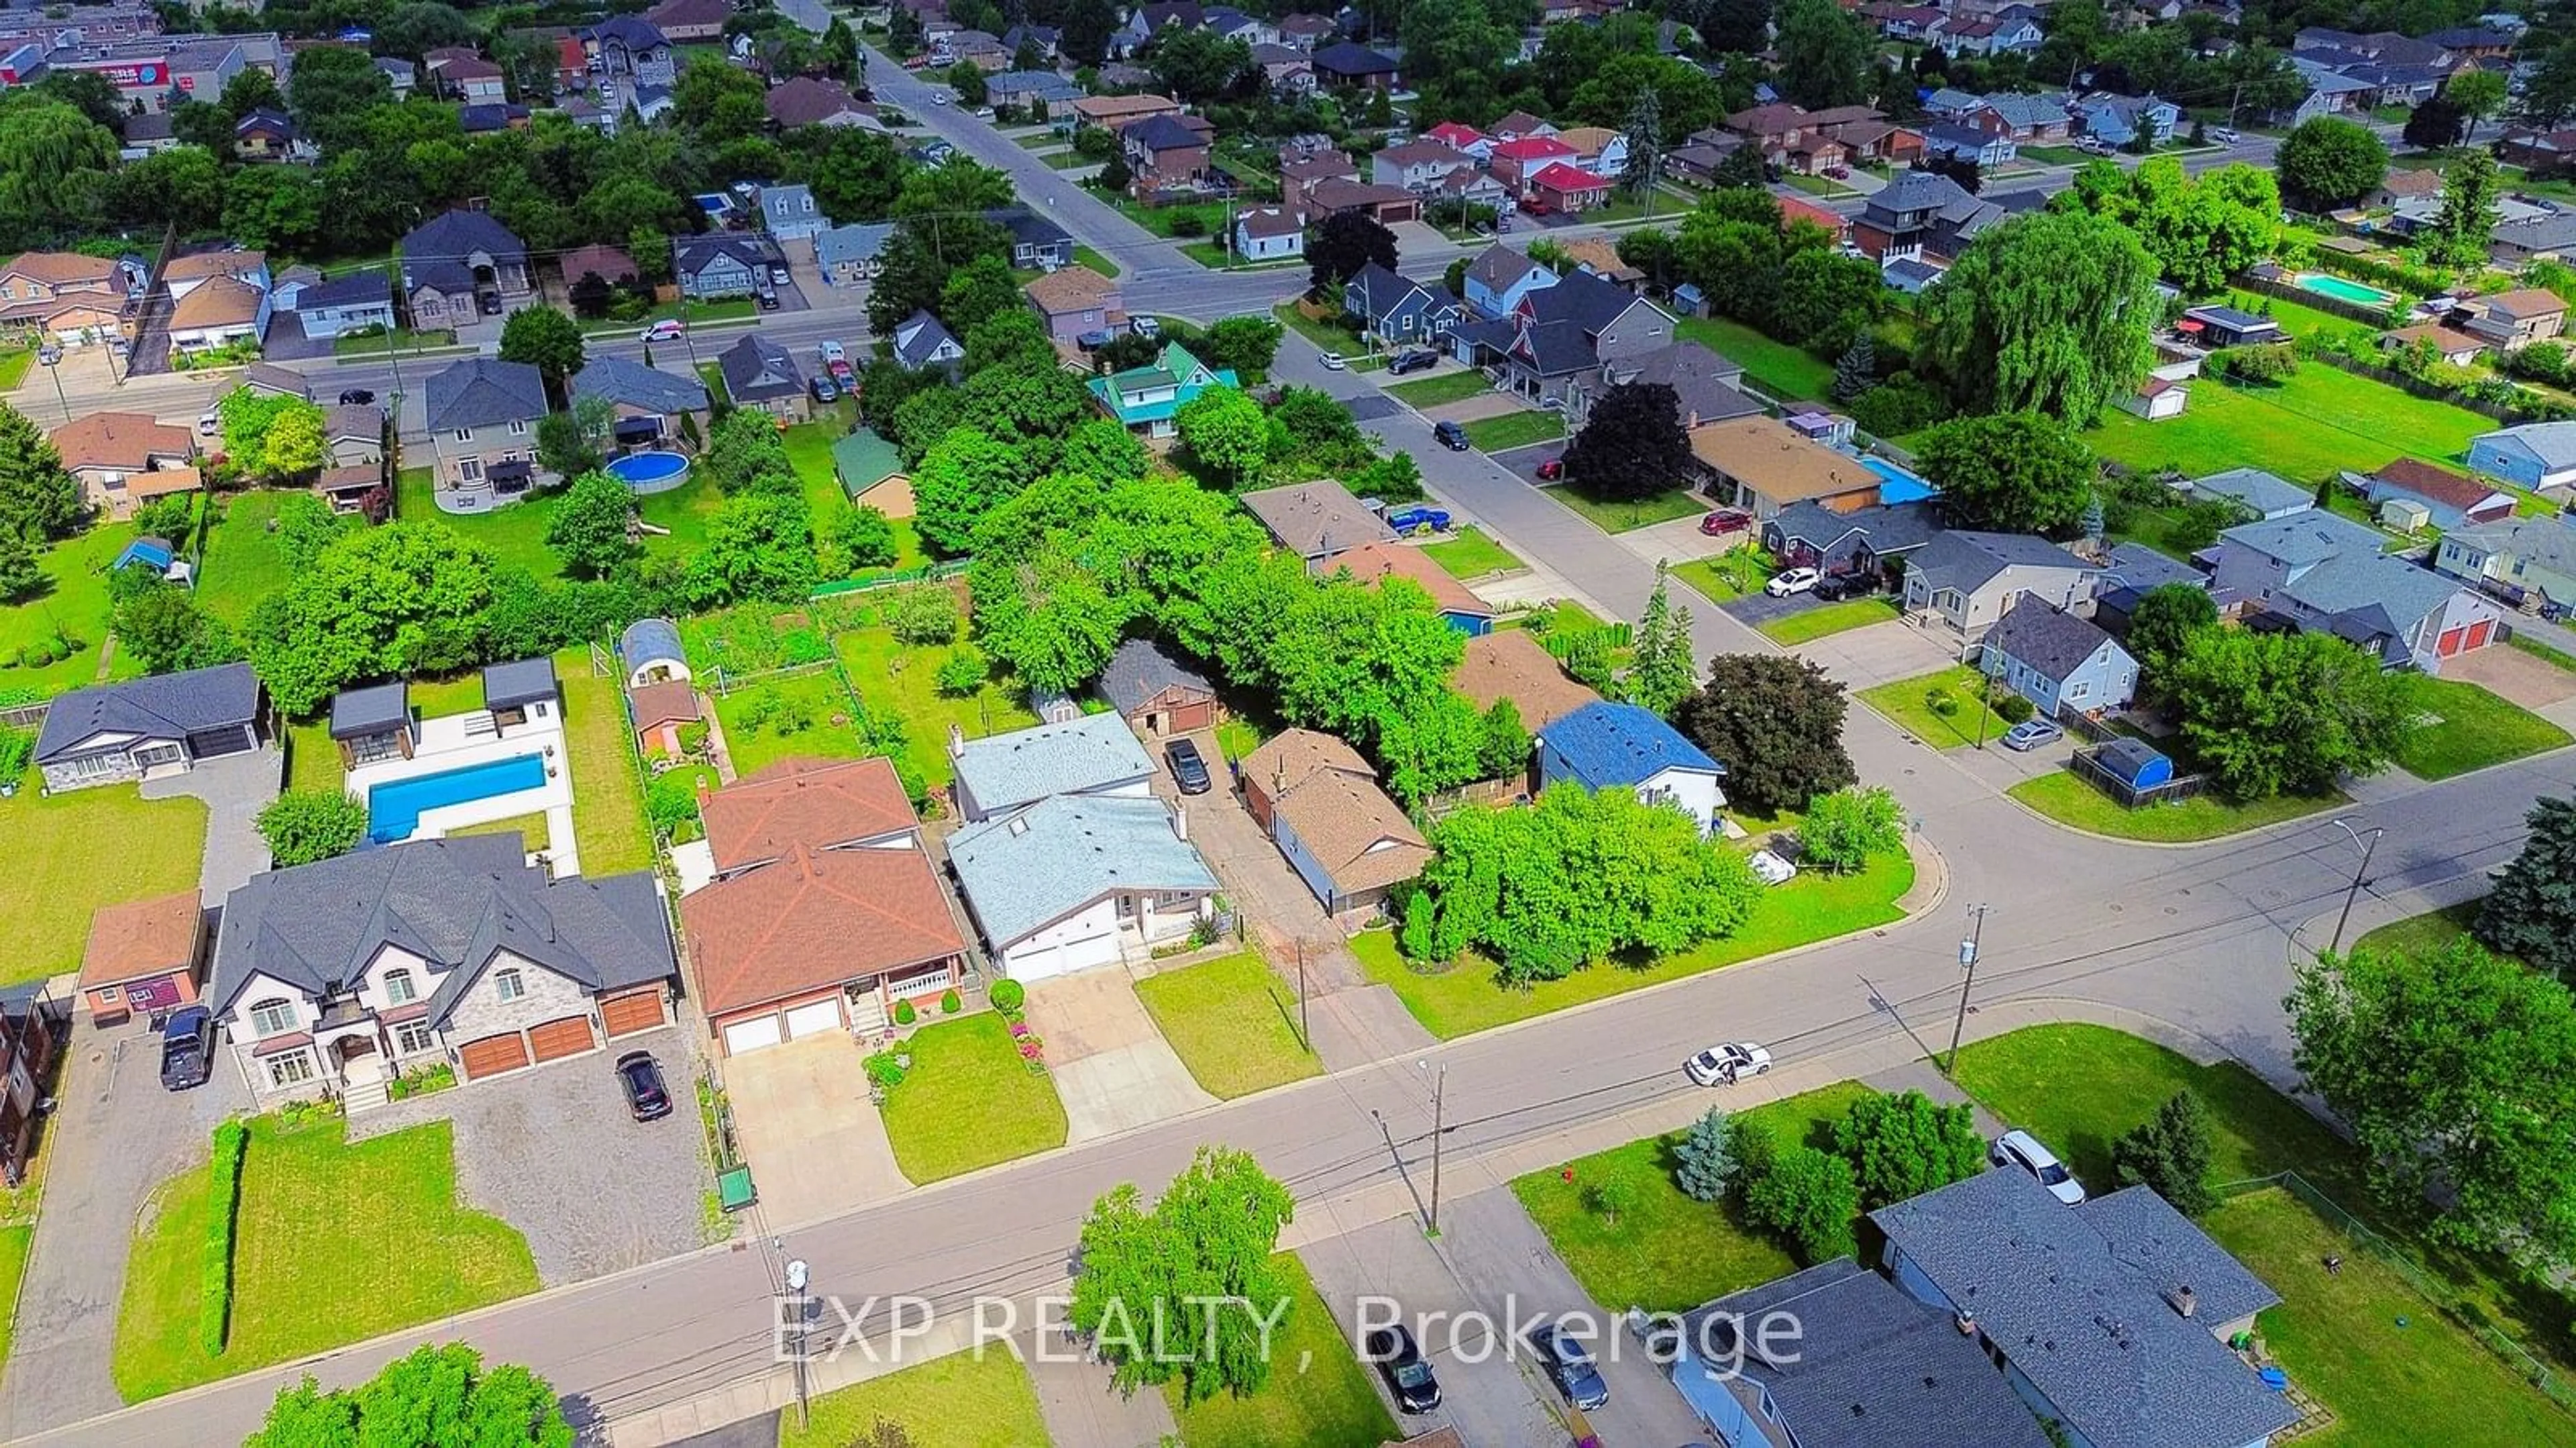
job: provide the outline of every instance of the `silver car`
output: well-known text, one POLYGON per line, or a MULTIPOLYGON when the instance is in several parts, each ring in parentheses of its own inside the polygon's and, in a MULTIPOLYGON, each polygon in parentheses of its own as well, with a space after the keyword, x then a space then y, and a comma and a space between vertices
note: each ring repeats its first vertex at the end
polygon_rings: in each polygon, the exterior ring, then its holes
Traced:
POLYGON ((2082 1204, 2086 1199, 2085 1188, 2051 1151, 2027 1131, 2016 1129, 2006 1132, 1995 1141, 1990 1151, 1990 1159, 1996 1167, 2017 1167, 2030 1173, 2062 1203, 2071 1206, 2082 1204))

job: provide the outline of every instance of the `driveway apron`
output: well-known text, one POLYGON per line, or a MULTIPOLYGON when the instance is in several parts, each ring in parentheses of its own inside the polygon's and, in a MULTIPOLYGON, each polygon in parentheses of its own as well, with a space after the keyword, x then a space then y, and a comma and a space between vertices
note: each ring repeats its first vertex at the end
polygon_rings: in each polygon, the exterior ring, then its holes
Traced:
POLYGON ((782 1226, 813 1220, 898 1196, 913 1185, 899 1172, 881 1114, 869 1099, 861 1049, 844 1033, 830 1032, 727 1058, 719 1066, 732 1110, 738 1146, 753 1172, 765 1221, 782 1226))
POLYGON ((1026 1008, 1030 1024, 1045 1041, 1052 1080, 1068 1114, 1068 1143, 1080 1143, 1212 1105, 1216 1099, 1197 1086, 1180 1057, 1160 1035, 1122 966, 1039 982, 1028 989, 1026 1008))
POLYGON ((209 908, 221 906, 230 892, 269 867, 270 854, 256 827, 257 816, 281 791, 284 754, 273 745, 248 753, 202 761, 186 773, 141 783, 138 791, 147 800, 189 796, 203 800, 209 808, 208 830, 201 865, 201 902, 209 908))

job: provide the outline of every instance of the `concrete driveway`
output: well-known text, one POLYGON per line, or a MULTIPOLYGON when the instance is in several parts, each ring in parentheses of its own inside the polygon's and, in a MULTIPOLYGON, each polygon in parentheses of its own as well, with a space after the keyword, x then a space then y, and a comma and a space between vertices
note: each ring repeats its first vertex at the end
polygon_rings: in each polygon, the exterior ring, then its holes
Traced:
POLYGON ((527 1238, 543 1283, 551 1287, 649 1263, 704 1245, 703 1197, 712 1180, 692 1087, 695 1071, 688 1036, 674 1027, 613 1041, 607 1050, 363 1112, 348 1123, 353 1142, 441 1118, 452 1121, 459 1193, 467 1203, 503 1218, 527 1238), (651 1123, 634 1121, 613 1068, 616 1058, 639 1048, 655 1055, 675 1102, 673 1114, 651 1123))
POLYGON ((1915 626, 1896 618, 1812 640, 1794 651, 1824 667, 1829 674, 1856 690, 1949 669, 1960 662, 1959 643, 1945 628, 1915 626))
POLYGON ((1435 421, 1455 421, 1464 423, 1526 411, 1535 410, 1522 400, 1508 393, 1488 392, 1457 401, 1422 409, 1423 415, 1435 421))
POLYGON ((766 1220, 780 1226, 810 1221, 894 1197, 911 1188, 896 1163, 881 1115, 869 1098, 861 1050, 846 1033, 830 1032, 723 1059, 718 1068, 731 1104, 738 1148, 752 1169, 766 1220))
POLYGON ((30 1257, 18 1299, 14 1346, 0 1390, 0 1440, 17 1441, 35 1432, 123 1406, 109 1370, 129 1243, 147 1211, 146 1199, 161 1182, 206 1160, 212 1126, 247 1102, 240 1077, 226 1053, 206 1085, 184 1093, 167 1092, 158 1083, 158 1043, 140 1022, 102 1033, 83 1015, 76 1021, 47 1133, 44 1192, 30 1257))
POLYGON ((284 764, 283 752, 273 744, 252 752, 202 761, 186 773, 141 783, 139 790, 145 800, 189 796, 204 800, 209 810, 208 832, 201 864, 201 902, 210 908, 221 906, 230 892, 269 867, 270 854, 256 827, 256 816, 281 792, 284 764))
POLYGON ((1216 1102, 1201 1088, 1155 1026, 1122 966, 1041 981, 1027 988, 1026 1010, 1031 1027, 1044 1039, 1052 1078, 1068 1115, 1068 1142, 1078 1143, 1163 1120, 1216 1102))
POLYGON ((2538 713, 2576 698, 2576 674, 2563 670, 2548 661, 2514 647, 2491 646, 2442 661, 2442 678, 2477 684, 2511 702, 2538 713))

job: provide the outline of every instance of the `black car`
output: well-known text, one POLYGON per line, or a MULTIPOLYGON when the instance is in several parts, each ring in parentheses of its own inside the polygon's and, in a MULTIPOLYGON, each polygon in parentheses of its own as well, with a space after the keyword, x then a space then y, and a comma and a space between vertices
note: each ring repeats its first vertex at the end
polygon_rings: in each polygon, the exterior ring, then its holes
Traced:
POLYGON ((658 1119, 671 1114, 672 1104, 657 1062, 649 1051, 638 1050, 623 1054, 616 1061, 615 1068, 633 1118, 640 1122, 658 1119))
POLYGON ((1452 420, 1442 420, 1435 425, 1435 440, 1445 448, 1455 451, 1469 450, 1470 443, 1462 425, 1452 420))
POLYGON ((1437 353, 1426 349, 1414 349, 1397 354, 1390 362, 1387 370, 1393 375, 1402 375, 1435 367, 1439 359, 1437 353))
POLYGON ((1575 1408, 1589 1413, 1607 1404, 1609 1391, 1591 1355, 1562 1323, 1550 1323, 1534 1330, 1530 1340, 1551 1380, 1575 1408))
POLYGON ((1442 1393, 1433 1369, 1420 1352, 1411 1333, 1402 1323, 1371 1333, 1365 1342, 1366 1355, 1376 1364, 1401 1412, 1424 1414, 1441 1406, 1442 1393))
POLYGON ((203 1006, 188 1006, 171 1014, 162 1029, 161 1081, 166 1090, 179 1091, 202 1085, 210 1078, 214 1020, 211 1010, 203 1006))
POLYGON ((1211 776, 1202 756, 1193 742, 1187 739, 1177 739, 1166 746, 1166 758, 1182 794, 1200 794, 1208 792, 1212 786, 1211 776))
POLYGON ((1820 600, 1829 602, 1864 597, 1873 591, 1871 578, 1865 574, 1854 573, 1850 574, 1828 574, 1810 591, 1820 600))
POLYGON ((342 405, 364 406, 373 404, 376 396, 371 390, 362 388, 343 389, 337 400, 342 405))
POLYGON ((502 315, 504 311, 503 299, 497 292, 483 292, 478 295, 479 310, 485 315, 494 316, 502 315))

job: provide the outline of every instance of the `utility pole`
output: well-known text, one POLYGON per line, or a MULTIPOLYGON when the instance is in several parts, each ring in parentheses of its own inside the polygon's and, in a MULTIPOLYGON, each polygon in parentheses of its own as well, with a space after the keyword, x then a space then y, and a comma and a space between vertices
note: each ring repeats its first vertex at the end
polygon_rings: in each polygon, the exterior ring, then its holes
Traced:
POLYGON ((2344 830, 2363 851, 2339 915, 2328 953, 2339 954, 2344 933, 2359 892, 2366 882, 2367 872, 2378 841, 2385 831, 2384 827, 2371 827, 2366 840, 2345 820, 2339 817, 2329 822, 2344 830))
POLYGON ((810 1415, 810 1383, 807 1349, 807 1335, 810 1316, 807 1294, 808 1268, 803 1259, 791 1259, 785 1269, 786 1285, 795 1298, 796 1322, 796 1343, 794 1373, 800 1428, 808 1423, 810 1415))
POLYGON ((1297 941, 1297 955, 1300 1029, 1301 1043, 1309 1053, 1313 1052, 1309 1011, 1309 997, 1307 971, 1302 938, 1297 941))
POLYGON ((1990 907, 1981 903, 1968 907, 1972 918, 1972 931, 1961 943, 1959 957, 1965 973, 1945 1073, 1955 1077, 1955 1066, 1964 1031, 1964 1018, 1967 1011, 1981 942, 1982 923, 1990 907))
MULTIPOLYGON (((1434 1127, 1432 1147, 1432 1169, 1431 1192, 1428 1216, 1429 1236, 1436 1238, 1440 1235, 1439 1215, 1443 1137, 1445 1132, 1445 1064, 1434 1073, 1434 1127)), ((1428 1063, 1417 1061, 1418 1069, 1430 1070, 1428 1063)))
POLYGON ((38 349, 38 359, 51 377, 56 390, 64 421, 67 426, 73 419, 64 390, 59 379, 59 366, 63 360, 64 354, 59 346, 49 344, 38 349))

